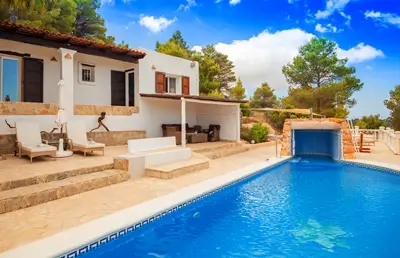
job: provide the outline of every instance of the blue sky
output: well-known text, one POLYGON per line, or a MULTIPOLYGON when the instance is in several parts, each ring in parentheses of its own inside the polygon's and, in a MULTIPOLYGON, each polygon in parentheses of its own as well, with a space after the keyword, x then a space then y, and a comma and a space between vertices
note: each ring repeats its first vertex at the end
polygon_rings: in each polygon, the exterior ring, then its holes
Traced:
POLYGON ((142 47, 153 50, 156 41, 165 42, 175 31, 179 29, 190 46, 195 48, 209 44, 216 44, 217 50, 228 55, 235 65, 235 72, 243 81, 248 95, 252 94, 257 86, 266 80, 280 97, 287 94, 287 85, 281 72, 282 65, 288 63, 296 55, 298 47, 304 44, 314 36, 325 37, 334 40, 338 43, 338 55, 349 58, 349 64, 357 69, 357 75, 364 83, 364 88, 354 95, 358 103, 351 111, 351 118, 371 114, 381 114, 384 118, 389 114, 382 102, 387 98, 390 90, 400 83, 400 0, 102 0, 100 12, 106 21, 109 34, 115 36, 118 42, 123 40, 133 48, 142 47))

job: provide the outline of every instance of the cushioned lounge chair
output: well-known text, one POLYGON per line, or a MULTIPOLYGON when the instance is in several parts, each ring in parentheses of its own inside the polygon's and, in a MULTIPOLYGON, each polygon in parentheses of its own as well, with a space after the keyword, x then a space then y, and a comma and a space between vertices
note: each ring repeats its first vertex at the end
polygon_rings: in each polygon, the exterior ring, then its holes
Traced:
POLYGON ((16 130, 18 151, 20 159, 24 155, 29 156, 31 162, 34 157, 43 156, 52 156, 55 160, 56 156, 57 148, 53 146, 48 145, 46 141, 42 141, 39 125, 37 123, 25 121, 16 122, 16 130))
POLYGON ((83 152, 85 157, 87 152, 100 151, 102 152, 102 155, 104 155, 105 144, 101 143, 94 142, 92 139, 88 139, 87 137, 87 133, 86 126, 84 122, 85 121, 78 120, 74 120, 76 121, 68 121, 67 124, 67 135, 68 141, 71 147, 72 151, 79 151, 83 152))

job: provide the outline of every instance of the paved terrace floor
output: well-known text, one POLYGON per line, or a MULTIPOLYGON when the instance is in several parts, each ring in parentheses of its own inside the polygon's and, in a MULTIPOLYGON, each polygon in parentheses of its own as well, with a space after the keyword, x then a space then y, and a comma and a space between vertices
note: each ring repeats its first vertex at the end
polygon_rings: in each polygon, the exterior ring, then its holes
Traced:
MULTIPOLYGON (((35 240, 49 236, 59 232, 104 216, 145 201, 177 190, 182 188, 234 170, 256 162, 262 161, 275 155, 275 147, 264 147, 247 152, 216 160, 210 161, 210 168, 204 170, 168 180, 146 177, 129 181, 58 200, 24 209, 0 215, 0 235, 8 237, 0 237, 0 253, 35 240)), ((81 166, 96 165, 100 162, 112 162, 112 154, 124 153, 127 151, 126 147, 107 148, 105 157, 94 156, 85 158, 76 155, 68 160, 46 161, 35 162, 32 166, 28 160, 25 168, 17 169, 18 173, 39 173, 40 169, 53 170, 66 170, 68 166, 75 169, 77 165, 81 166)), ((12 172, 12 163, 17 164, 15 159, 3 161, 7 165, 8 173, 12 172)), ((1 169, 1 173, 4 177, 6 173, 1 169)))
POLYGON ((375 146, 364 146, 371 148, 371 153, 357 153, 356 155, 358 160, 365 160, 389 163, 400 165, 400 155, 394 155, 393 153, 385 143, 381 142, 377 142, 376 141, 375 146))

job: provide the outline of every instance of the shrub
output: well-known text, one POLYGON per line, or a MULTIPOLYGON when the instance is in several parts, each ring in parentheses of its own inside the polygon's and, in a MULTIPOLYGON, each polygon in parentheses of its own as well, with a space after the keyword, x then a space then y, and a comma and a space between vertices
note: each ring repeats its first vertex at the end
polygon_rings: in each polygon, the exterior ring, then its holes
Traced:
POLYGON ((250 129, 246 127, 241 127, 240 136, 241 139, 246 141, 249 142, 251 141, 250 133, 250 129))
POLYGON ((242 103, 241 105, 240 103, 241 112, 242 110, 242 115, 245 117, 250 117, 251 115, 251 111, 250 107, 248 103, 242 103))
POLYGON ((268 127, 264 126, 260 123, 258 123, 253 125, 250 131, 250 139, 255 141, 257 143, 267 142, 268 134, 269 132, 268 127))

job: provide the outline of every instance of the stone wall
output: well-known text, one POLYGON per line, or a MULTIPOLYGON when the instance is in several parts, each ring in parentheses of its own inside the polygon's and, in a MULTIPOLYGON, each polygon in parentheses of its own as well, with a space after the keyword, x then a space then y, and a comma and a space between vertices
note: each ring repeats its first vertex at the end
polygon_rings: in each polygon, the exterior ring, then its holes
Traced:
POLYGON ((74 107, 74 115, 89 115, 100 116, 101 112, 106 112, 107 117, 108 116, 131 116, 131 115, 139 112, 139 108, 137 107, 123 106, 111 106, 91 105, 87 105, 75 104, 74 107))
POLYGON ((0 115, 56 115, 58 112, 58 104, 37 103, 25 102, 0 102, 0 115))
POLYGON ((355 159, 355 150, 353 145, 352 140, 350 129, 345 119, 330 118, 310 119, 304 118, 306 119, 286 119, 284 125, 283 129, 283 133, 281 153, 282 156, 289 156, 291 147, 291 120, 304 121, 320 121, 335 122, 340 124, 342 129, 343 141, 343 149, 344 159, 355 159))
MULTIPOLYGON (((146 131, 111 131, 109 132, 88 132, 87 136, 97 142, 103 143, 107 146, 111 146, 126 145, 128 140, 146 138, 146 131)), ((15 149, 16 134, 7 134, 5 135, 0 135, 0 154, 13 154, 15 149)), ((65 138, 66 136, 65 134, 57 133, 47 134, 49 133, 42 133, 42 139, 50 141, 58 141, 61 137, 65 138)))

